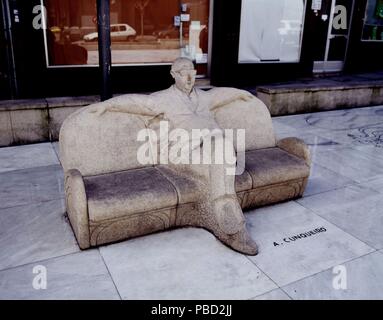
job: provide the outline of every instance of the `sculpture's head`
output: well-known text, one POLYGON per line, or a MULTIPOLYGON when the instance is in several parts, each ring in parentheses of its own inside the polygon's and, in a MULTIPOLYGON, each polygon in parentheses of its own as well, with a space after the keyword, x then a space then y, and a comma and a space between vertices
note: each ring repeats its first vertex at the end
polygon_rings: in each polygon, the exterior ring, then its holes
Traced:
POLYGON ((195 82, 196 71, 193 63, 190 59, 184 58, 177 58, 173 63, 171 69, 171 75, 175 80, 175 84, 178 89, 188 94, 191 92, 194 86, 195 82))

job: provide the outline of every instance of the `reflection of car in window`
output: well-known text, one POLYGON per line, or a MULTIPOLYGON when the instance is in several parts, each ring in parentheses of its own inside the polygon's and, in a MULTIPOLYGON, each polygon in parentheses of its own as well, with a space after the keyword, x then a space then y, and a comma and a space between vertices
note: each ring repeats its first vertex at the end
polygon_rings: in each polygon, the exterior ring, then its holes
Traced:
MULTIPOLYGON (((176 39, 180 37, 180 31, 179 27, 175 27, 174 25, 169 25, 163 29, 153 32, 153 35, 163 39, 176 39)), ((189 27, 186 25, 184 25, 183 28, 183 37, 188 38, 189 36, 189 27)))
MULTIPOLYGON (((132 27, 127 24, 113 24, 110 26, 111 34, 111 38, 114 40, 128 40, 133 39, 135 35, 136 37, 136 32, 132 27)), ((94 32, 84 35, 83 39, 86 41, 96 41, 98 38, 98 34, 97 32, 94 32)))

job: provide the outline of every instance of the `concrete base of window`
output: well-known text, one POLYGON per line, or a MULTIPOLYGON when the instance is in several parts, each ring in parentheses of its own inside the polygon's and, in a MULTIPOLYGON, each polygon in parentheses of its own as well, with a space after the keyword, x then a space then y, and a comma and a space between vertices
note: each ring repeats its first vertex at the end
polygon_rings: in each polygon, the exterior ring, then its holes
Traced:
MULTIPOLYGON (((269 109, 272 116, 276 116, 357 107, 383 105, 383 72, 352 76, 343 76, 318 79, 305 80, 261 86, 249 90, 264 102, 269 109)), ((0 101, 0 147, 49 141, 56 141, 62 124, 66 117, 80 108, 99 101, 99 96, 88 96, 86 97, 65 97, 29 100, 18 100, 0 101)), ((202 89, 212 88, 207 80, 200 79, 198 87, 202 89)))
MULTIPOLYGON (((57 141, 59 137, 59 133, 62 123, 70 114, 83 107, 100 101, 99 96, 83 96, 81 97, 58 97, 42 99, 16 100, 12 100, 0 101, 0 147, 51 141, 57 141)), ((200 89, 207 90, 211 88, 210 79, 203 78, 196 81, 196 87, 200 89)))
POLYGON ((65 118, 75 111, 82 107, 98 101, 100 99, 94 95, 89 97, 68 97, 52 98, 32 100, 18 100, 0 101, 0 146, 8 146, 58 140, 59 131, 65 118))
POLYGON ((268 107, 272 116, 277 116, 301 113, 306 113, 318 111, 324 111, 345 108, 371 106, 383 104, 383 74, 381 79, 370 79, 367 77, 337 77, 326 79, 318 79, 280 84, 274 84, 266 86, 261 86, 256 89, 256 94, 268 107))

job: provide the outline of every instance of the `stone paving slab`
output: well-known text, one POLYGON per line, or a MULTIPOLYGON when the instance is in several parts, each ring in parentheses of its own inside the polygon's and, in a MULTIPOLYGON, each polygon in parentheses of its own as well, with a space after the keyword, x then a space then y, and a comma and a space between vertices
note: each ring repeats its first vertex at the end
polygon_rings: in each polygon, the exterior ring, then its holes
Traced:
POLYGON ((345 270, 345 283, 346 287, 341 288, 341 282, 340 278, 336 279, 336 276, 340 276, 341 269, 329 269, 313 276, 288 285, 283 288, 293 299, 326 299, 369 300, 383 300, 383 254, 380 252, 375 252, 346 263, 342 265, 342 270, 345 270))
POLYGON ((251 300, 291 300, 291 298, 284 292, 280 289, 275 289, 275 290, 254 298, 251 300))
POLYGON ((65 197, 63 187, 63 171, 61 166, 57 165, 51 165, 53 166, 38 167, 0 173, 0 209, 52 200, 63 198, 65 197))
POLYGON ((257 243, 259 247, 259 255, 249 258, 280 287, 306 277, 325 270, 330 267, 366 254, 375 250, 364 243, 295 202, 291 201, 281 204, 262 208, 248 212, 246 216, 251 236, 257 243), (325 230, 309 236, 309 232, 320 229, 325 230))
POLYGON ((314 162, 312 165, 310 175, 306 189, 304 193, 304 197, 305 197, 333 190, 349 185, 355 184, 354 181, 335 172, 319 165, 314 162))
POLYGON ((52 165, 59 164, 58 159, 50 143, 42 143, 40 144, 36 144, 13 147, 0 148, 0 173, 10 171, 23 169, 37 167, 47 166, 52 165))
POLYGON ((310 209, 327 220, 376 249, 383 249, 383 234, 382 230, 383 222, 383 198, 381 194, 369 188, 359 185, 355 185, 301 199, 297 201, 305 207, 310 209))
POLYGON ((343 176, 360 183, 380 177, 383 175, 383 167, 381 164, 382 159, 377 159, 376 152, 371 150, 370 148, 358 149, 351 147, 346 147, 342 148, 339 148, 335 150, 317 150, 313 156, 313 161, 318 164, 343 176))
POLYGON ((368 181, 368 182, 359 185, 361 186, 372 189, 381 193, 383 193, 383 175, 382 177, 368 181))
POLYGON ((223 245, 208 232, 201 229, 187 228, 157 234, 135 239, 118 244, 102 247, 100 251, 116 285, 123 299, 212 299, 216 300, 227 299, 249 299, 278 287, 267 277, 245 256, 235 252, 223 245))
POLYGON ((382 227, 383 149, 380 145, 383 122, 383 106, 272 118, 278 138, 293 136, 301 138, 309 145, 313 158, 313 167, 305 195, 302 199, 250 211, 246 215, 250 231, 260 248, 259 256, 249 257, 234 252, 220 243, 209 232, 199 229, 181 229, 130 240, 93 250, 80 252, 70 226, 64 215, 65 209, 62 188, 62 171, 58 165, 58 143, 47 143, 0 149, 0 299, 118 299, 120 294, 123 299, 302 299, 382 299, 382 263, 383 249, 382 227), (36 291, 32 286, 34 265, 46 265, 48 272, 48 289, 36 291), (345 265, 348 277, 348 290, 333 290, 333 266, 345 265), (326 231, 284 243, 283 238, 293 237, 323 226, 326 231), (367 133, 362 139, 351 135, 367 133))
POLYGON ((52 142, 52 146, 56 154, 59 161, 60 161, 59 150, 59 143, 57 142, 52 142))
POLYGON ((57 200, 37 203, 0 210, 0 270, 50 258, 68 254, 78 252, 79 248, 69 223, 64 215, 65 211, 65 200, 57 200))
POLYGON ((355 129, 366 126, 381 125, 383 121, 383 107, 377 107, 362 108, 354 109, 338 110, 323 112, 318 112, 299 115, 296 115, 277 117, 272 118, 274 122, 289 126, 296 129, 305 129, 306 131, 319 130, 317 129, 324 130, 328 132, 335 132, 341 130, 346 130, 355 129))
POLYGON ((69 300, 80 299, 91 299, 112 300, 119 299, 118 293, 97 249, 69 255, 53 259, 45 260, 0 272, 0 299, 42 299, 46 300, 61 299, 69 300), (46 275, 46 289, 35 290, 34 284, 39 283, 44 284, 35 280, 35 276, 43 276, 44 272, 46 275))

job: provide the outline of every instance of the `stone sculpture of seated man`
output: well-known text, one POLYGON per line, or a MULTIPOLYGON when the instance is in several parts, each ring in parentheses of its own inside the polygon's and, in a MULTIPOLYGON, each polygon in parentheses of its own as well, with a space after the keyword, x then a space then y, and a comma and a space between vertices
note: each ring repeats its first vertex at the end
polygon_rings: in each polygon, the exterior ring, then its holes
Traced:
MULTIPOLYGON (((251 94, 241 90, 225 88, 221 91, 205 91, 194 88, 196 71, 192 62, 185 58, 178 58, 171 67, 171 74, 175 80, 175 84, 168 89, 148 95, 132 95, 127 101, 127 95, 121 100, 117 97, 102 103, 95 107, 92 111, 100 115, 106 112, 121 112, 133 114, 144 118, 148 126, 155 126, 159 120, 168 121, 170 127, 183 129, 190 133, 194 129, 209 129, 207 134, 200 137, 198 141, 193 141, 192 152, 204 153, 205 145, 211 146, 212 137, 210 132, 220 132, 220 135, 214 135, 213 148, 207 152, 211 152, 211 158, 222 141, 218 139, 228 139, 214 118, 214 110, 238 99, 247 100, 254 98, 251 94), (206 139, 210 140, 209 144, 205 143, 206 139)), ((230 163, 194 164, 175 164, 169 163, 169 167, 179 174, 198 181, 203 190, 202 195, 198 202, 198 213, 193 213, 190 219, 192 225, 205 228, 212 232, 217 238, 230 247, 240 252, 250 255, 257 255, 257 246, 246 231, 245 219, 235 191, 235 174, 228 174, 228 169, 235 169, 235 152, 232 140, 225 144, 225 153, 230 152, 234 158, 230 163)), ((187 157, 191 155, 183 155, 187 157)))

